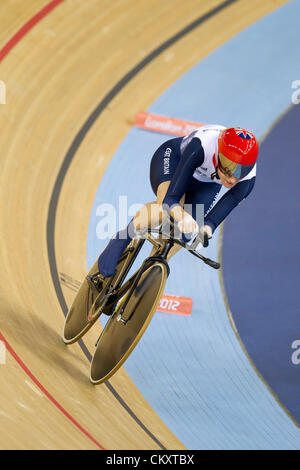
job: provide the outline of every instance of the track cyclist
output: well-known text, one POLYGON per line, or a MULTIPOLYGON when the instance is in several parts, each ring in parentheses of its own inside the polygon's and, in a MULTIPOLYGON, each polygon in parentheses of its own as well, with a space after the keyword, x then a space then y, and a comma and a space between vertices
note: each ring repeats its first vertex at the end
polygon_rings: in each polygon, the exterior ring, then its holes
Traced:
MULTIPOLYGON (((239 127, 227 128, 220 125, 204 125, 185 137, 177 137, 166 141, 155 151, 150 164, 150 182, 157 200, 143 206, 125 229, 118 232, 110 241, 98 259, 98 273, 94 274, 92 280, 97 287, 102 289, 108 284, 114 273, 120 256, 135 236, 135 231, 147 227, 154 227, 161 224, 168 213, 175 221, 184 241, 188 241, 192 234, 200 233, 204 246, 208 246, 208 242, 219 225, 240 202, 248 196, 254 187, 256 175, 256 162, 259 150, 257 139, 250 131, 239 127), (197 217, 199 204, 204 205, 204 218, 201 223, 197 217), (215 203, 222 186, 229 190, 215 203)), ((169 254, 168 259, 179 249, 178 245, 172 248, 169 254)))

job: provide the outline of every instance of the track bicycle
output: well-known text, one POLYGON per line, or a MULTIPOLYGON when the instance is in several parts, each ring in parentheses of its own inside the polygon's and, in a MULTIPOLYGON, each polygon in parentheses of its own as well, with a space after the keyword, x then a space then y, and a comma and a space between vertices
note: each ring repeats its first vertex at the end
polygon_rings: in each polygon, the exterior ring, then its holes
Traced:
POLYGON ((112 376, 126 360, 137 344, 152 319, 164 290, 165 284, 170 271, 167 259, 168 254, 173 246, 177 244, 213 268, 219 270, 220 264, 200 254, 196 249, 199 243, 207 246, 207 240, 203 240, 199 233, 190 244, 175 236, 175 222, 168 220, 170 230, 166 230, 165 221, 159 229, 145 229, 137 231, 136 236, 124 251, 119 260, 114 275, 103 283, 100 289, 94 281, 98 272, 98 265, 96 261, 83 282, 76 296, 66 317, 63 334, 63 340, 67 345, 78 341, 93 325, 102 313, 110 317, 103 329, 97 342, 90 366, 90 381, 94 384, 99 384, 104 382, 112 376), (125 280, 146 239, 155 247, 150 256, 145 259, 140 267, 129 279, 125 280))

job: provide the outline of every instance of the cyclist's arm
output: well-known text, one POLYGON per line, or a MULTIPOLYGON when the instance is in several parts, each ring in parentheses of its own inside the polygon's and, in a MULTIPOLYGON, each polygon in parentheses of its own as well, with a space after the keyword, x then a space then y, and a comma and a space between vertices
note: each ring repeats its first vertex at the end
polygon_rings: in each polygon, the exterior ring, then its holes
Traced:
POLYGON ((180 205, 179 201, 188 189, 190 180, 195 170, 199 166, 201 166, 204 161, 204 151, 200 139, 194 137, 184 150, 175 173, 172 179, 163 202, 170 210, 180 205))
POLYGON ((238 183, 231 189, 223 195, 223 196, 205 218, 204 223, 205 225, 209 225, 212 229, 213 233, 217 227, 229 214, 239 203, 249 195, 253 188, 255 183, 255 177, 238 183))

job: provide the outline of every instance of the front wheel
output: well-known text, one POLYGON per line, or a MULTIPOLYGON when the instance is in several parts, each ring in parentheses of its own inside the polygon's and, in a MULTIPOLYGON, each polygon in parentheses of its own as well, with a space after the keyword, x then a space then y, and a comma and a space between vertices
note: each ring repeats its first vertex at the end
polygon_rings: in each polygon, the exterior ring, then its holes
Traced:
POLYGON ((155 312, 164 289, 168 273, 167 265, 162 262, 156 262, 145 269, 129 299, 125 295, 103 330, 98 342, 97 347, 91 362, 90 373, 90 381, 94 384, 99 384, 109 379, 119 368, 124 362, 137 344, 150 322, 155 312), (126 301, 126 305, 122 314, 122 318, 128 318, 126 325, 121 321, 120 312, 126 301))

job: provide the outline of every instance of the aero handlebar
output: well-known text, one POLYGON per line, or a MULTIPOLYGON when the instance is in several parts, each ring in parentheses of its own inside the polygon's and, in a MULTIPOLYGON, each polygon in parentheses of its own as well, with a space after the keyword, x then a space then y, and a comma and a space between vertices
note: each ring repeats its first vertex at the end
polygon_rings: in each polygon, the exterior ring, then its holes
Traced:
POLYGON ((179 239, 173 236, 172 234, 164 232, 162 229, 151 229, 147 228, 147 229, 136 230, 136 234, 142 238, 146 238, 155 245, 162 245, 161 240, 151 237, 151 233, 155 233, 161 235, 165 241, 169 241, 173 243, 181 246, 181 247, 186 249, 192 254, 203 261, 206 265, 207 264, 215 269, 219 269, 221 265, 217 262, 205 257, 196 251, 195 249, 200 242, 204 246, 204 241, 201 234, 197 234, 193 241, 190 245, 179 239))

